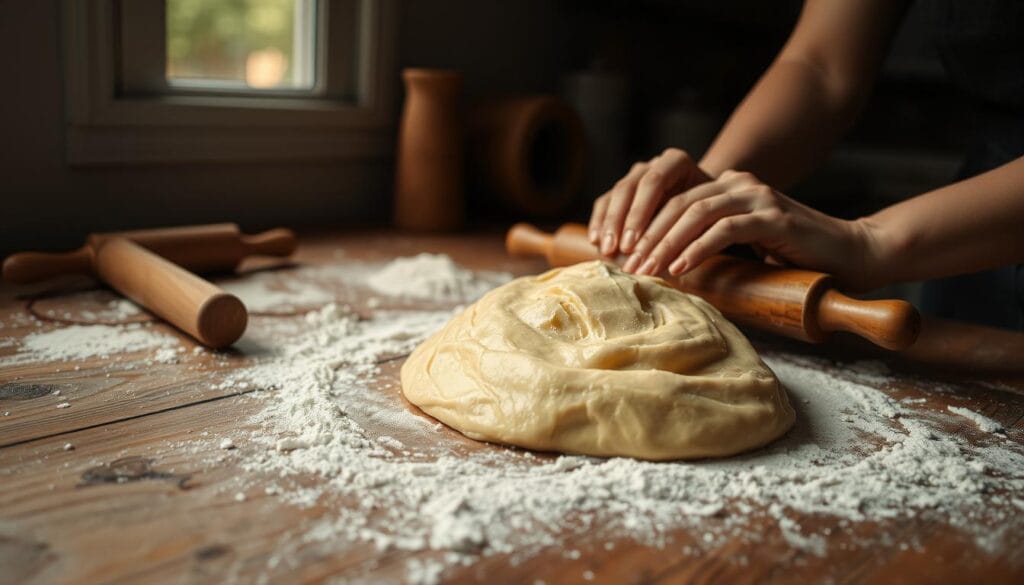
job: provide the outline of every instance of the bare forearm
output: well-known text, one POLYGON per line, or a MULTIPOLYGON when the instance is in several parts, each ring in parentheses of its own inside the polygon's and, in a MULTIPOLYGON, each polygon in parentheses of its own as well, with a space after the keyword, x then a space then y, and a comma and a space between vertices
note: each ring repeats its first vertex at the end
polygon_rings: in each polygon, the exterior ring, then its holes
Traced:
POLYGON ((908 3, 904 0, 806 0, 796 28, 777 58, 734 113, 702 161, 700 166, 715 177, 728 169, 749 171, 776 188, 785 188, 800 180, 819 162, 850 124, 868 96, 870 88, 908 3))
POLYGON ((770 68, 730 118, 699 165, 711 175, 717 176, 726 169, 738 169, 752 172, 767 183, 779 188, 786 188, 798 181, 819 163, 850 124, 862 100, 860 94, 854 94, 843 88, 830 88, 823 74, 809 63, 797 60, 779 60, 770 68))
POLYGON ((1009 264, 1024 262, 1024 156, 989 172, 916 197, 884 209, 858 221, 868 235, 872 268, 868 268, 872 285, 937 278, 989 269, 1009 264))

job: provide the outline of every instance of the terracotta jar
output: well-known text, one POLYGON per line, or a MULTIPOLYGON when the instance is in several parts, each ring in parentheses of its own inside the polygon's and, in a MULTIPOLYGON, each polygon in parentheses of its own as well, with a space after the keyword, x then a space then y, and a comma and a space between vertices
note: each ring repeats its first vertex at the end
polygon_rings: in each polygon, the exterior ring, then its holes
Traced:
POLYGON ((397 149, 394 220, 397 227, 410 230, 433 231, 453 230, 461 226, 464 218, 464 138, 458 103, 462 76, 455 71, 424 69, 406 69, 401 73, 407 90, 401 119, 397 149))
POLYGON ((499 197, 513 212, 539 218, 554 218, 565 212, 579 192, 583 180, 586 145, 582 124, 576 112, 561 100, 551 96, 517 96, 486 101, 476 106, 470 115, 468 128, 469 158, 473 172, 474 190, 499 197))

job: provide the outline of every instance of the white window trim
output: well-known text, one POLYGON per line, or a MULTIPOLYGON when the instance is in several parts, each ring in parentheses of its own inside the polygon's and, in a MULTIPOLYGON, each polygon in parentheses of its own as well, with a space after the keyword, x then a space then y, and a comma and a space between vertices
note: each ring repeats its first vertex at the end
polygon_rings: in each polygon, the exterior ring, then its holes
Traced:
POLYGON ((356 98, 349 102, 300 97, 174 95, 147 97, 126 97, 116 95, 114 0, 63 0, 67 121, 67 157, 71 165, 173 164, 178 163, 327 160, 389 157, 393 150, 396 22, 394 0, 359 0, 360 35, 356 98))

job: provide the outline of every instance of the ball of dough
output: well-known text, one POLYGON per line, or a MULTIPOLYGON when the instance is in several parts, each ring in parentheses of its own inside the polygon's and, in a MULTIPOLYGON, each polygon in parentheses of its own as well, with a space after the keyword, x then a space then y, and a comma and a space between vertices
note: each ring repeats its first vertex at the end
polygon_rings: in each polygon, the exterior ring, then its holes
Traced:
POLYGON ((785 433, 794 422, 794 411, 774 374, 760 359, 745 337, 713 307, 700 298, 677 291, 660 278, 626 274, 613 265, 592 261, 515 280, 492 291, 457 316, 413 352, 401 370, 402 389, 407 399, 425 412, 471 438, 533 449, 603 456, 627 456, 652 460, 663 460, 727 456, 765 445, 785 433))

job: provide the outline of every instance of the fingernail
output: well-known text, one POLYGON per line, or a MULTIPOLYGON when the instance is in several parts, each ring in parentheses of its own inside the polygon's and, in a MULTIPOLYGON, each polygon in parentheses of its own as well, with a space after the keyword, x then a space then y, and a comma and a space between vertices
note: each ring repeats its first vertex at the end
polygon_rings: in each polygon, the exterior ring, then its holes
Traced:
POLYGON ((601 247, 601 253, 605 255, 611 255, 615 250, 615 235, 611 232, 607 232, 604 237, 601 247))
POLYGON ((627 228, 624 232, 621 245, 623 252, 631 252, 636 240, 636 234, 635 230, 631 228, 627 228))
POLYGON ((635 272, 636 268, 640 261, 642 257, 637 251, 629 257, 623 266, 623 270, 627 272, 635 272))
POLYGON ((656 258, 648 258, 641 266, 637 272, 639 274, 645 274, 649 275, 652 274, 657 264, 656 258))
POLYGON ((646 237, 644 238, 640 238, 634 247, 634 252, 639 254, 644 255, 652 249, 649 241, 646 237))
POLYGON ((670 273, 677 276, 685 270, 687 263, 685 259, 679 258, 670 265, 669 270, 670 273))

